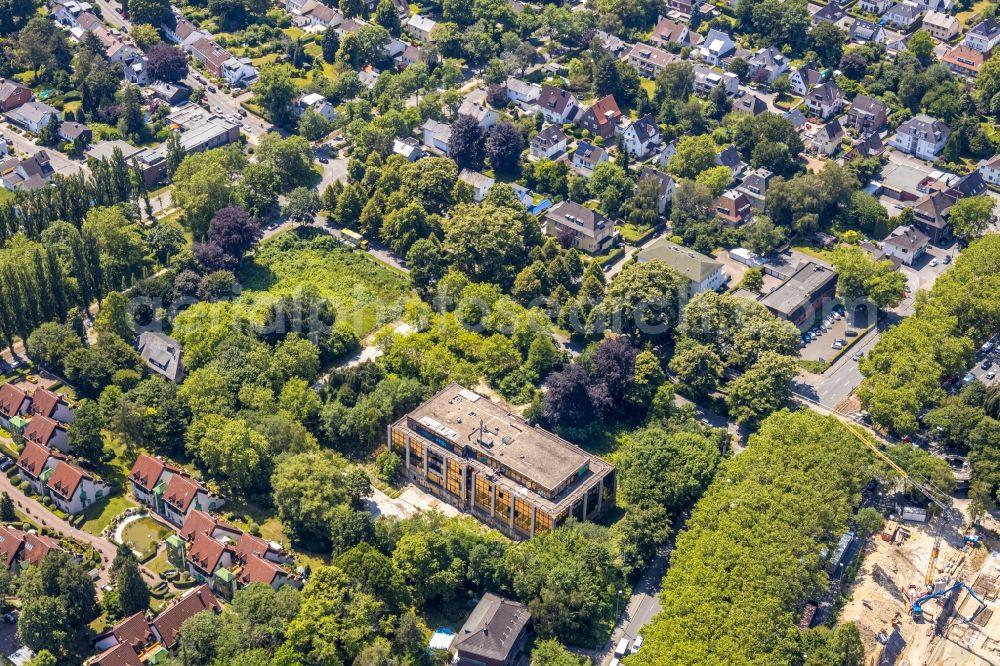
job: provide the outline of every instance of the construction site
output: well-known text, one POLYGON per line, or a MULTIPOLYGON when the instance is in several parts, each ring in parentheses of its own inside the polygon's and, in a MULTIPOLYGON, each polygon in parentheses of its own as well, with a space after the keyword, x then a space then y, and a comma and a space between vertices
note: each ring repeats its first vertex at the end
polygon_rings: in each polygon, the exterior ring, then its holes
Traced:
POLYGON ((855 424, 844 425, 878 457, 901 475, 903 486, 924 496, 928 509, 897 504, 880 532, 872 536, 864 546, 857 575, 843 592, 848 600, 839 614, 839 622, 856 622, 865 646, 868 664, 875 666, 931 666, 1000 665, 1000 547, 992 521, 974 531, 969 529, 968 500, 954 500, 923 479, 913 478, 887 457, 867 431, 855 424))

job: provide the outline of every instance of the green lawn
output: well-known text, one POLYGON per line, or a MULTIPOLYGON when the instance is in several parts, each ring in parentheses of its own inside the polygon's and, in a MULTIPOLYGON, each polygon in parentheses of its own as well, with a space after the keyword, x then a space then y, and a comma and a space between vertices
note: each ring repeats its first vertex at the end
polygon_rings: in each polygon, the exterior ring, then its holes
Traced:
POLYGON ((172 531, 148 516, 134 521, 126 525, 122 531, 122 540, 140 554, 140 561, 150 557, 155 551, 160 541, 167 537, 172 531))
POLYGON ((85 531, 96 536, 100 535, 107 526, 111 523, 112 519, 130 507, 137 506, 135 502, 124 495, 119 495, 89 507, 84 511, 85 521, 80 528, 85 531))
POLYGON ((305 230, 292 230, 278 235, 263 243, 252 259, 240 270, 238 278, 244 290, 235 302, 251 318, 261 322, 266 306, 283 296, 296 294, 307 284, 316 288, 320 296, 330 300, 337 312, 337 321, 348 321, 360 335, 371 331, 381 321, 394 319, 393 313, 409 293, 409 285, 406 278, 364 253, 348 250, 324 233, 305 230))

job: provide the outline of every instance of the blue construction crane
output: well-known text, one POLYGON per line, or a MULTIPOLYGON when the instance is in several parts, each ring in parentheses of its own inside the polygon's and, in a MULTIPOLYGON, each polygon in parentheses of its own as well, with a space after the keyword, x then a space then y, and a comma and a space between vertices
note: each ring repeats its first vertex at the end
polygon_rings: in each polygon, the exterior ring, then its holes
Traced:
POLYGON ((914 620, 919 620, 922 616, 922 604, 932 599, 949 595, 960 588, 966 589, 972 597, 978 601, 981 605, 967 621, 972 622, 982 608, 986 606, 985 602, 967 585, 963 581, 958 581, 950 587, 941 591, 929 593, 918 598, 912 603, 912 613, 914 620))

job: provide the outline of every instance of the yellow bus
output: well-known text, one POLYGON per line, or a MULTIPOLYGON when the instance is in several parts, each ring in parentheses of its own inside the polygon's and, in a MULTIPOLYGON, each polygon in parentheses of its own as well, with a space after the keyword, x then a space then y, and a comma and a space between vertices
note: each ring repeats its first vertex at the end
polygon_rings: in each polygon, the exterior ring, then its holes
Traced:
POLYGON ((368 250, 368 241, 355 231, 346 228, 341 230, 342 239, 347 245, 364 250, 368 250))

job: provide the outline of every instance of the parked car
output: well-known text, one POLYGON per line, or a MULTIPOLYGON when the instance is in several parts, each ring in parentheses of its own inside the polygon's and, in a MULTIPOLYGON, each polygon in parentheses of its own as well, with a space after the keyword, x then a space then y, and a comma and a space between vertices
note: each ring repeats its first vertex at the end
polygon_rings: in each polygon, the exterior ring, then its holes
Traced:
POLYGON ((3 619, 4 623, 11 624, 16 624, 18 617, 18 611, 14 610, 3 614, 3 619))
POLYGON ((214 85, 209 85, 208 88, 209 92, 214 93, 218 91, 214 85))
POLYGON ((992 359, 987 359, 982 362, 981 367, 984 370, 988 370, 992 367, 993 363, 992 359))
POLYGON ((844 345, 838 341, 835 341, 831 346, 833 349, 838 350, 842 349, 844 345))
POLYGON ((985 379, 989 381, 995 380, 996 376, 996 372, 994 371, 990 371, 985 374, 985 379))
POLYGON ((853 329, 846 329, 844 334, 848 337, 854 337, 858 335, 857 331, 853 329))
POLYGON ((842 338, 839 338, 835 339, 835 342, 840 344, 842 345, 846 345, 846 340, 842 338))
POLYGON ((853 354, 852 359, 853 361, 858 362, 864 356, 863 352, 859 351, 853 354))
POLYGON ((6 471, 16 463, 10 456, 3 455, 0 461, 0 471, 6 471))
POLYGON ((637 635, 634 641, 631 649, 631 653, 634 654, 638 652, 643 642, 643 638, 641 635, 637 635))
POLYGON ((220 114, 223 112, 221 107, 220 105, 216 105, 214 108, 216 113, 219 114, 220 114))
POLYGON ((938 263, 937 259, 933 259, 929 262, 929 266, 931 267, 935 267, 939 264, 938 263))
POLYGON ((943 263, 947 265, 948 264, 950 264, 952 260, 952 256, 950 255, 946 255, 943 259, 943 263))

